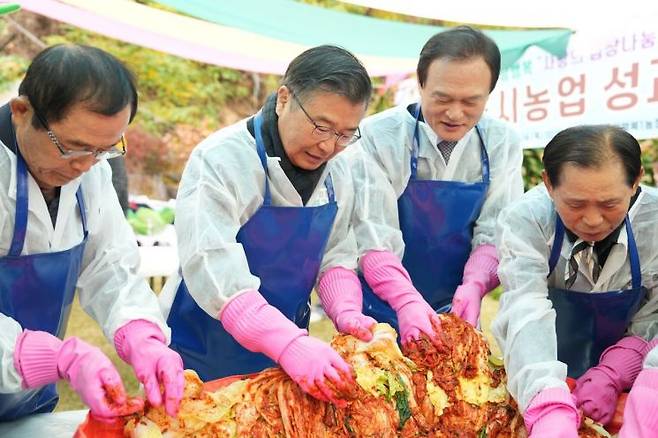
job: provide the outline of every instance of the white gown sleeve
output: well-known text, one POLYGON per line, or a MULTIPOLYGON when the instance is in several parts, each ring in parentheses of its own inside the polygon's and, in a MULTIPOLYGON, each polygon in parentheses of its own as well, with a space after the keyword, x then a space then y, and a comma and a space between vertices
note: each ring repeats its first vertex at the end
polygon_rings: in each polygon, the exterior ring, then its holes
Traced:
POLYGON ((399 225, 397 199, 395 192, 387 177, 382 170, 376 163, 373 157, 363 150, 355 148, 360 145, 356 143, 354 151, 348 157, 351 166, 355 193, 355 206, 352 222, 360 256, 372 250, 389 251, 402 258, 404 250, 404 243, 399 225))
POLYGON ((551 236, 546 236, 539 221, 535 215, 537 208, 533 208, 532 202, 515 203, 503 210, 498 220, 496 244, 500 259, 498 272, 504 291, 501 297, 500 308, 492 326, 493 332, 504 353, 504 360, 508 378, 508 389, 519 405, 522 412, 527 408, 533 397, 543 389, 554 387, 566 387, 567 365, 557 360, 557 341, 555 331, 556 314, 548 297, 547 283, 549 248, 547 243, 551 236))
MULTIPOLYGON (((22 328, 18 322, 12 318, 0 312, 0 393, 13 393, 21 390, 22 379, 15 368, 13 358, 17 338, 22 333, 22 328)), ((2 255, 7 254, 13 232, 13 220, 0 220, 0 235, 2 239, 0 251, 2 251, 2 255)), ((4 203, 10 201, 5 197, 0 196, 0 217, 8 217, 9 213, 4 203)), ((0 160, 0 170, 5 171, 4 176, 7 178, 9 168, 3 166, 0 160)), ((0 141, 0 149, 4 147, 0 141)), ((0 179, 0 186, 2 186, 2 179, 0 179)), ((7 191, 6 187, 2 187, 3 190, 7 191)))
MULTIPOLYGON (((235 239, 241 227, 248 219, 243 216, 246 209, 256 210, 262 203, 263 199, 260 192, 264 184, 265 175, 254 149, 244 144, 244 154, 234 154, 235 149, 222 143, 221 147, 196 147, 187 164, 178 190, 175 225, 178 238, 180 263, 187 288, 198 305, 213 318, 218 318, 218 314, 225 303, 239 292, 249 289, 260 289, 260 280, 251 273, 243 246, 235 239)), ((208 141, 214 141, 211 136, 208 141)))
POLYGON ((4 314, 0 313, 0 393, 15 393, 22 390, 22 378, 14 366, 14 353, 16 341, 22 331, 20 324, 14 319, 9 317, 4 314))
MULTIPOLYGON (((348 163, 339 155, 328 164, 332 179, 338 208, 335 220, 325 248, 320 269, 320 273, 332 268, 339 267, 352 270, 356 269, 358 256, 356 239, 351 224, 351 220, 355 206, 355 191, 348 163)), ((318 183, 324 186, 324 180, 318 183)))
POLYGON ((523 193, 522 163, 523 159, 522 149, 519 136, 512 127, 492 119, 490 124, 483 126, 485 142, 489 151, 490 169, 490 184, 484 204, 475 225, 471 248, 475 249, 482 244, 494 244, 496 223, 498 216, 503 209, 511 203, 519 199, 523 193))
POLYGON ((656 346, 649 352, 645 358, 644 364, 644 368, 658 368, 658 346, 656 346))
POLYGON ((134 234, 124 216, 111 182, 111 172, 108 163, 101 163, 83 181, 82 187, 85 200, 89 234, 83 257, 81 272, 77 285, 81 307, 98 322, 105 335, 112 344, 116 330, 131 321, 141 319, 149 321, 159 326, 166 338, 170 340, 170 331, 161 313, 156 296, 148 285, 146 279, 137 275, 139 264, 139 253, 134 234))
MULTIPOLYGON (((647 340, 658 338, 658 227, 655 221, 658 216, 658 188, 642 186, 642 193, 631 210, 630 217, 639 255, 642 274, 642 286, 648 290, 641 307, 633 317, 629 331, 633 335, 640 336, 647 340)), ((625 272, 629 271, 624 268, 625 272)))

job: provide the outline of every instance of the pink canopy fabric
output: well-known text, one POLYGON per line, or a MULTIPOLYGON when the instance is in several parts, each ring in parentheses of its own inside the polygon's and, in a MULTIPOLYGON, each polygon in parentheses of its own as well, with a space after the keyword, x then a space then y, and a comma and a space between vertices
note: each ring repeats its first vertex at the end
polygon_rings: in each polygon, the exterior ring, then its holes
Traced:
MULTIPOLYGON (((197 61, 236 69, 261 73, 283 74, 290 61, 308 47, 271 38, 254 33, 240 30, 149 7, 132 1, 122 0, 18 0, 23 9, 36 13, 120 40, 197 61)), ((371 56, 358 56, 373 77, 411 72, 415 70, 416 58, 395 58, 371 56)))

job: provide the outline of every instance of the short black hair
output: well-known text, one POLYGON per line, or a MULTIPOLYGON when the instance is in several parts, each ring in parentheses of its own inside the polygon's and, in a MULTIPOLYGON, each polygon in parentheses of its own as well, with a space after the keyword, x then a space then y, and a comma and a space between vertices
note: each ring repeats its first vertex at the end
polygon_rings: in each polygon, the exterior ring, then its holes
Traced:
POLYGON ((134 77, 127 67, 112 55, 98 48, 76 44, 60 44, 46 48, 36 56, 30 65, 19 87, 19 94, 27 97, 35 112, 31 123, 37 130, 42 128, 39 117, 48 122, 56 122, 66 117, 70 109, 76 104, 84 102, 90 111, 105 115, 113 115, 124 109, 127 105, 131 105, 130 122, 137 112, 138 99, 134 77))
POLYGON ((619 160, 625 170, 627 186, 632 187, 641 173, 641 151, 639 143, 630 133, 619 127, 611 125, 581 125, 568 128, 555 135, 545 147, 542 161, 550 183, 556 188, 560 183, 560 177, 564 165, 570 163, 583 168, 595 168, 600 167, 605 163, 615 159, 619 160))
POLYGON ((369 76, 363 64, 350 52, 340 47, 331 45, 321 45, 307 50, 300 54, 289 64, 281 83, 302 100, 309 94, 316 91, 323 91, 338 94, 345 97, 352 103, 369 103, 372 91, 372 84, 369 76))
POLYGON ((432 62, 438 59, 445 58, 460 61, 467 60, 481 56, 489 68, 491 75, 490 92, 495 88, 500 73, 501 57, 500 50, 494 41, 482 32, 469 26, 463 25, 436 34, 429 39, 422 48, 417 66, 417 76, 420 86, 423 87, 426 81, 429 68, 432 62))

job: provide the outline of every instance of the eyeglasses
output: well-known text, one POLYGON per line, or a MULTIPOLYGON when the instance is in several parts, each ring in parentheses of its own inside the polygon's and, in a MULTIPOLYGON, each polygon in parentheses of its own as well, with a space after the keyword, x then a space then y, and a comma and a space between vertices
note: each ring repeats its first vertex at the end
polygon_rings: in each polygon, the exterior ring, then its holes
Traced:
POLYGON ((127 151, 126 141, 124 135, 122 135, 119 142, 108 149, 104 150, 96 150, 92 151, 86 150, 70 150, 63 147, 63 146, 52 130, 50 130, 49 126, 45 119, 34 109, 34 114, 41 124, 47 130, 47 134, 52 143, 56 146, 60 154, 63 159, 73 159, 93 156, 94 159, 99 161, 114 158, 125 155, 127 151))
POLYGON ((358 127, 355 133, 351 135, 344 135, 327 126, 318 125, 303 107, 300 101, 295 94, 291 90, 291 94, 293 98, 297 103, 311 124, 313 124, 314 128, 312 132, 313 136, 320 141, 324 141, 334 136, 336 137, 335 145, 341 147, 346 147, 354 143, 361 138, 360 131, 358 127))

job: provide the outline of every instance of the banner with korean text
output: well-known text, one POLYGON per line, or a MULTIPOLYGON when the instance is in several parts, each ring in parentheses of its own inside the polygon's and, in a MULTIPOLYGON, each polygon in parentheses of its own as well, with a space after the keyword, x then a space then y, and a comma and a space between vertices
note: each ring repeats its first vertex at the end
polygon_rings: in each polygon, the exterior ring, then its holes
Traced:
POLYGON ((637 139, 658 138, 658 41, 658 25, 625 26, 626 31, 604 30, 598 34, 579 32, 572 36, 567 57, 561 60, 540 51, 530 50, 512 67, 502 71, 497 87, 491 95, 487 107, 488 115, 505 119, 515 124, 521 135, 524 148, 543 147, 557 132, 567 127, 580 124, 614 124, 629 130, 637 139))

